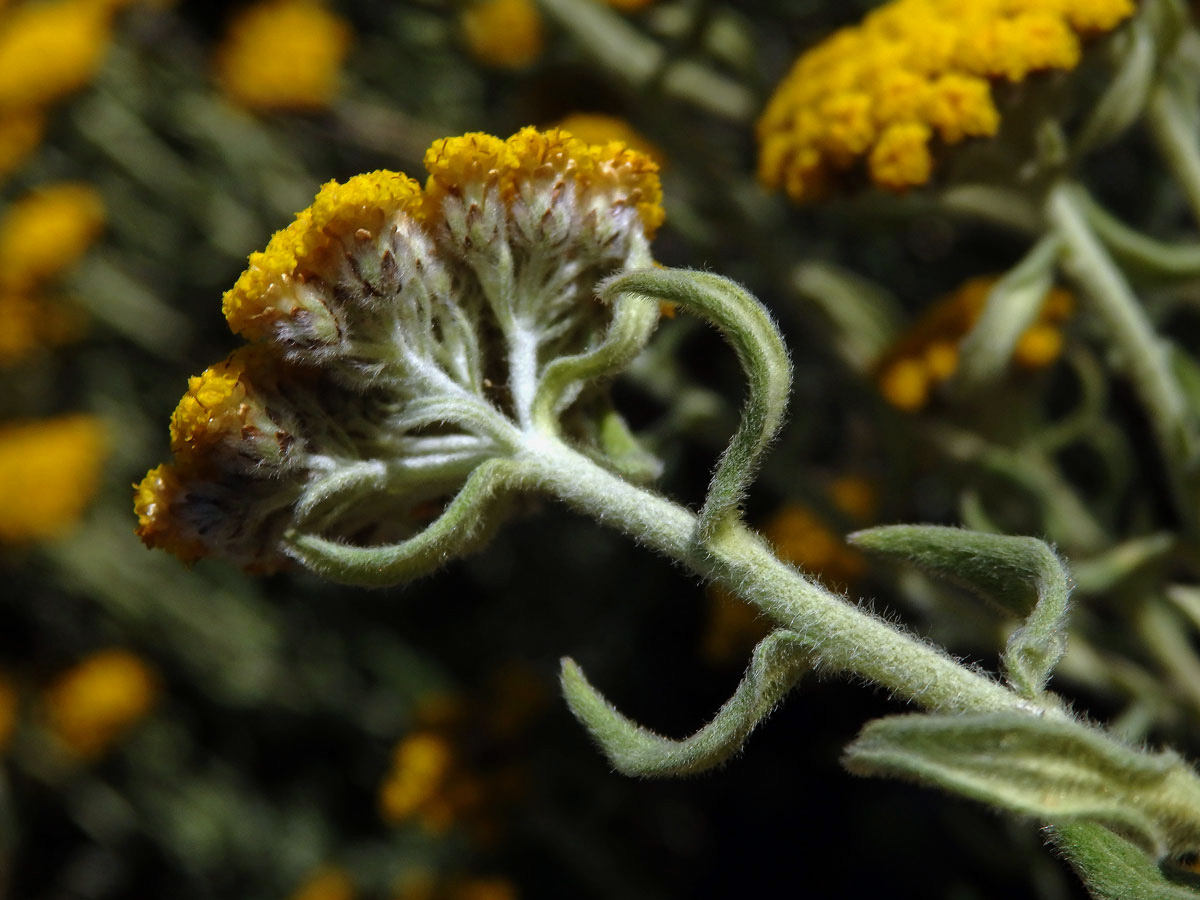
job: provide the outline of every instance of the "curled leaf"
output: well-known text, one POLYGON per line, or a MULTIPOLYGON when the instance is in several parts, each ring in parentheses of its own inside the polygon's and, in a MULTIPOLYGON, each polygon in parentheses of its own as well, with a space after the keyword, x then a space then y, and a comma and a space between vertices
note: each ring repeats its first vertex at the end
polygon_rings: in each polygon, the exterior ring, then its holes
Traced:
POLYGON ((729 279, 703 272, 674 269, 645 269, 614 277, 600 286, 601 297, 611 298, 628 292, 675 304, 715 325, 731 345, 748 377, 748 391, 741 422, 717 466, 699 519, 698 539, 706 544, 721 526, 737 515, 739 506, 756 472, 762 454, 783 423, 792 370, 786 348, 770 314, 757 299, 729 279))
POLYGON ((850 541, 866 550, 908 561, 924 570, 966 588, 1026 621, 1010 637, 1002 658, 1009 682, 1024 696, 1032 698, 1039 693, 1066 649, 1066 626, 1071 581, 1065 565, 1045 542, 1031 537, 999 535, 940 526, 896 525, 869 529, 850 535, 850 541))
POLYGON ((752 730, 768 715, 783 696, 794 687, 808 667, 805 649, 798 636, 785 630, 778 630, 769 635, 756 647, 749 667, 733 696, 721 708, 711 722, 686 739, 674 740, 657 735, 621 714, 589 683, 581 668, 570 658, 563 659, 561 677, 564 694, 573 713, 588 730, 617 770, 623 774, 637 776, 686 776, 721 765, 742 747, 752 730))

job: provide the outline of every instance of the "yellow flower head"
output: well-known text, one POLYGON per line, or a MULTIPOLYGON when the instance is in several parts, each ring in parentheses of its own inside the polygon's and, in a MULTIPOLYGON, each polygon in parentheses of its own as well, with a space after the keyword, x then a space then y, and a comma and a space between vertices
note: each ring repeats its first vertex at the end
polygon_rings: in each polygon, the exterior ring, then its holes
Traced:
POLYGON ((528 67, 541 55, 544 45, 544 29, 541 16, 533 0, 475 0, 461 14, 460 24, 465 45, 471 56, 485 66, 503 69, 520 69, 528 67))
POLYGON ((230 556, 256 571, 283 564, 289 533, 301 522, 344 540, 397 540, 425 526, 491 448, 489 436, 464 433, 428 400, 446 390, 493 405, 508 368, 514 327, 538 334, 534 357, 586 353, 611 322, 612 310, 594 299, 597 283, 618 271, 650 265, 649 237, 664 218, 656 163, 618 141, 589 145, 564 131, 527 128, 507 139, 474 133, 435 142, 426 155, 427 187, 400 173, 379 171, 324 185, 311 205, 271 239, 223 298, 223 311, 232 330, 256 342, 192 379, 171 420, 171 442, 176 464, 153 469, 136 489, 137 532, 148 546, 166 548, 188 561, 210 554, 230 556), (412 465, 394 463, 410 453, 412 465))
POLYGON ((185 486, 176 467, 169 464, 162 464, 148 472, 141 482, 135 486, 135 511, 139 521, 136 533, 148 547, 165 549, 185 562, 191 563, 205 555, 206 548, 199 536, 189 533, 181 517, 172 514, 173 507, 186 503, 187 497, 185 486))
POLYGON ((103 227, 105 216, 103 203, 94 188, 82 183, 60 183, 37 189, 14 202, 0 221, 0 291, 24 291, 39 286, 77 262, 96 239, 103 227))
POLYGON ((216 75, 221 87, 232 100, 248 108, 259 110, 313 110, 328 107, 337 91, 341 66, 353 37, 348 23, 314 0, 261 0, 243 10, 232 20, 215 56, 216 75))
POLYGON ((157 676, 153 670, 135 654, 121 649, 109 649, 92 655, 61 675, 45 692, 42 699, 48 728, 68 751, 80 758, 93 758, 104 752, 153 708, 159 693, 157 676))
POLYGON ((86 415, 67 415, 46 420, 0 425, 0 542, 49 539, 63 535, 76 523, 96 491, 107 444, 106 431, 100 419, 86 415))
POLYGON ((45 0, 45 2, 24 2, 0 17, 0 110, 28 109, 49 103, 77 90, 89 82, 101 62, 110 37, 110 12, 91 0, 45 0))
MULTIPOLYGON (((950 379, 958 368, 958 342, 972 329, 985 307, 989 293, 997 281, 995 277, 985 276, 968 280, 950 295, 927 310, 886 354, 877 366, 877 380, 882 395, 896 408, 911 412, 924 408, 938 385, 950 379)), ((1047 292, 1037 319, 1018 339, 1013 355, 1014 362, 1023 369, 1037 369, 1051 364, 1059 357, 1063 347, 1062 326, 1070 316, 1074 305, 1073 295, 1056 286, 1047 292)))
POLYGON ((996 80, 1019 82, 1037 72, 1075 69, 1081 56, 1081 40, 1112 29, 1134 13, 1134 0, 893 0, 866 17, 860 26, 843 29, 803 55, 778 87, 758 124, 760 178, 768 187, 784 190, 799 203, 823 196, 842 175, 864 161, 873 183, 896 192, 926 183, 932 175, 938 146, 952 146, 970 138, 994 136, 1001 126, 991 89, 996 80))
POLYGON ((430 175, 426 190, 430 203, 436 206, 448 195, 481 194, 494 185, 508 206, 516 200, 529 203, 534 193, 542 194, 543 201, 555 202, 554 185, 571 183, 585 209, 599 201, 609 210, 623 207, 637 209, 647 236, 651 238, 665 217, 657 163, 618 140, 600 144, 588 144, 562 129, 538 130, 529 126, 503 142, 486 134, 472 134, 436 141, 426 153, 425 163, 430 175))
POLYGON ((336 279, 340 265, 344 265, 346 245, 379 236, 386 223, 399 217, 419 215, 421 201, 420 185, 400 173, 381 171, 356 176, 341 184, 333 180, 323 186, 310 207, 300 212, 293 223, 273 236, 264 251, 250 255, 249 266, 223 298, 223 312, 232 330, 250 339, 285 335, 286 340, 318 346, 333 343, 341 336, 342 328, 315 282, 336 279))
POLYGON ((249 346, 240 349, 223 362, 190 379, 188 389, 172 416, 170 427, 171 448, 179 464, 190 470, 204 469, 223 453, 254 458, 257 465, 281 463, 293 439, 291 434, 270 416, 263 392, 273 390, 279 371, 279 362, 261 347, 249 346))

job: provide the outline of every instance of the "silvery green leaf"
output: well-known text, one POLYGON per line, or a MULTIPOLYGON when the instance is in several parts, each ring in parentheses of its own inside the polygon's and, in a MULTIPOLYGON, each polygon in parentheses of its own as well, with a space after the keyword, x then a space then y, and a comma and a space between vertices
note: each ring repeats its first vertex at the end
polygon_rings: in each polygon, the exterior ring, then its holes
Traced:
POLYGON ((681 776, 695 774, 720 765, 740 749, 751 732, 799 680, 808 667, 805 651, 796 635, 783 629, 769 635, 756 647, 749 667, 733 696, 721 708, 711 722, 686 739, 674 740, 657 735, 621 714, 589 683, 579 666, 569 658, 563 660, 561 678, 564 694, 573 713, 588 730, 617 770, 625 775, 646 776, 681 776))
POLYGON ((894 716, 870 722, 846 749, 843 763, 855 774, 896 776, 941 788, 1026 816, 1054 824, 1099 823, 1120 832, 1157 858, 1200 850, 1200 781, 1191 767, 1171 751, 1152 753, 1135 749, 1098 730, 1060 716, 1007 711, 950 715, 924 714, 894 716))
POLYGON ((961 365, 954 381, 959 388, 968 391, 991 382, 1001 375, 1011 359, 1019 338, 1036 319, 1053 280, 1062 242, 1053 233, 1039 241, 1017 265, 996 282, 989 292, 986 304, 978 320, 961 342, 959 357, 961 365))
POLYGON ((969 589, 1026 621, 1011 635, 1003 655, 1006 677, 1023 696, 1032 697, 1039 693, 1066 649, 1066 622, 1071 584, 1065 565, 1045 542, 1031 537, 1006 536, 939 526, 895 525, 863 530, 849 536, 852 543, 870 551, 909 561, 920 568, 969 589))
POLYGON ((1161 868, 1138 847, 1103 826, 1090 823, 1059 825, 1049 829, 1050 839, 1080 877, 1095 900, 1196 900, 1200 893, 1194 885, 1199 879, 1192 878, 1193 886, 1169 880, 1161 868))

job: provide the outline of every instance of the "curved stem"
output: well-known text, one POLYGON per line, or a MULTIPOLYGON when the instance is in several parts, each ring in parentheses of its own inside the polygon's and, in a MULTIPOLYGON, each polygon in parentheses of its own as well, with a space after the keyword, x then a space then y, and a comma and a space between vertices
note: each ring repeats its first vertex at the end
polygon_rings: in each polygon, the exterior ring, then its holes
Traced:
POLYGON ((1194 456, 1197 443, 1189 423, 1185 398, 1172 372, 1162 339, 1155 333, 1141 305, 1123 274, 1107 253, 1088 223, 1086 208, 1078 188, 1069 183, 1061 183, 1050 192, 1046 217, 1062 239, 1067 254, 1064 265, 1087 296, 1113 344, 1121 353, 1124 365, 1152 425, 1165 465, 1175 504, 1181 519, 1189 530, 1194 530, 1196 519, 1195 503, 1188 482, 1188 468, 1194 456))
POLYGON ((758 536, 740 524, 725 529, 703 548, 695 543, 697 517, 690 511, 653 492, 635 486, 599 466, 557 440, 541 435, 527 435, 524 449, 516 456, 531 484, 559 497, 572 507, 623 532, 756 605, 780 625, 797 634, 816 667, 831 672, 843 672, 863 677, 920 706, 945 711, 1018 709, 1052 715, 1057 712, 1028 703, 990 677, 961 665, 940 649, 903 632, 833 594, 777 559, 758 536))

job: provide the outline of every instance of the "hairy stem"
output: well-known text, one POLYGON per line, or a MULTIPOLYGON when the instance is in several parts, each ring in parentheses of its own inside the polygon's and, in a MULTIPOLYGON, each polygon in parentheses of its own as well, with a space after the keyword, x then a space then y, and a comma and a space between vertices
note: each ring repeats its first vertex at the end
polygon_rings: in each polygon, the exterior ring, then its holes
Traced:
POLYGON ((729 525, 702 547, 696 543, 697 517, 690 511, 653 492, 630 484, 554 439, 528 433, 518 458, 534 485, 560 498, 577 510, 619 530, 751 602, 807 645, 813 664, 822 670, 861 676, 920 706, 945 711, 1020 709, 1032 711, 1036 708, 988 676, 964 667, 941 650, 915 638, 833 594, 777 559, 758 536, 741 524, 729 525))

